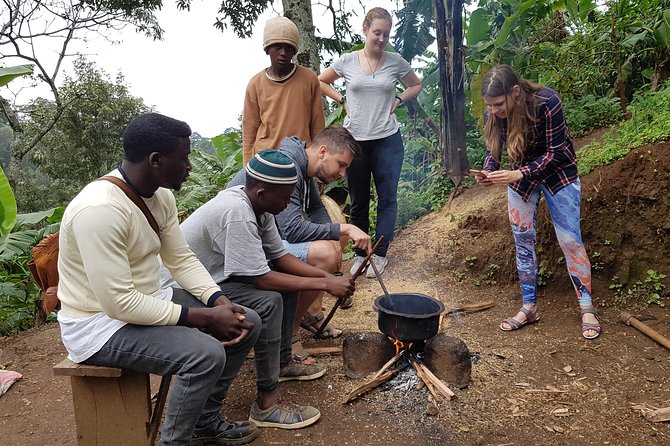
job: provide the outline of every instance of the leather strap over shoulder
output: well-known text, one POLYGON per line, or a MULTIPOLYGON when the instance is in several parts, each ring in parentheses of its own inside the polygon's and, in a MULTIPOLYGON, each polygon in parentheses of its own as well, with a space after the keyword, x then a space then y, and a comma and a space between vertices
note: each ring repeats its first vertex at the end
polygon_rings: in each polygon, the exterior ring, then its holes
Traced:
POLYGON ((104 176, 97 179, 100 180, 106 180, 118 186, 135 205, 142 211, 151 227, 160 238, 160 230, 157 222, 145 202, 127 183, 118 177, 110 176, 104 176))

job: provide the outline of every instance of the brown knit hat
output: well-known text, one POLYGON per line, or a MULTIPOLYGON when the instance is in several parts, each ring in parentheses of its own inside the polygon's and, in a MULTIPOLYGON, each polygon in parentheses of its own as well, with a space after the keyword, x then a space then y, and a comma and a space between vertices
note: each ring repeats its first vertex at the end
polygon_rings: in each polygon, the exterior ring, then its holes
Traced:
POLYGON ((292 21, 285 17, 275 17, 268 20, 265 25, 263 47, 264 51, 269 46, 278 43, 285 43, 294 47, 296 52, 298 51, 299 37, 299 32, 296 26, 292 21))

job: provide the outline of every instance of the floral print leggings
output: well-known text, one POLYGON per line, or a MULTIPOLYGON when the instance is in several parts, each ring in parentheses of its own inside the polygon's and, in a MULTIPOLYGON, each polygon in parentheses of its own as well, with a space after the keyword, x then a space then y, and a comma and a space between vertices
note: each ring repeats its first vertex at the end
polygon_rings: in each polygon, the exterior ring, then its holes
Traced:
POLYGON ((552 195, 544 185, 538 185, 526 203, 513 189, 508 188, 508 207, 509 219, 515 240, 517 268, 521 286, 523 304, 534 305, 537 300, 537 281, 538 267, 535 249, 537 218, 537 211, 541 192, 546 200, 559 244, 564 254, 569 275, 576 291, 580 306, 592 306, 591 293, 591 266, 581 237, 580 224, 580 180, 577 180, 552 195))

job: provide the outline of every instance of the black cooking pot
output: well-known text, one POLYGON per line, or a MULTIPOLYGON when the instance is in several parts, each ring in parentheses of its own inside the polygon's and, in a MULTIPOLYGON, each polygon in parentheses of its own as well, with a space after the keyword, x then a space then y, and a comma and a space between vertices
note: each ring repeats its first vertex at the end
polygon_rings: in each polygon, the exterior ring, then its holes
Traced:
POLYGON ((390 337, 405 342, 416 342, 428 339, 436 335, 439 329, 439 316, 444 310, 444 305, 439 301, 424 294, 407 294, 396 293, 381 296, 375 299, 374 305, 378 312, 378 325, 381 332, 390 337))

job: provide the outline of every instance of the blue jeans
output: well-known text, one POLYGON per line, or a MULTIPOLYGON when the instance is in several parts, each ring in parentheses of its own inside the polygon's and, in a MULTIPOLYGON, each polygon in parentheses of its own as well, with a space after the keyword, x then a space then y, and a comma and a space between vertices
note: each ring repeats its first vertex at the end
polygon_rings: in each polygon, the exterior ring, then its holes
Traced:
POLYGON ((591 294, 591 269, 589 259, 582 241, 580 227, 580 180, 577 180, 552 195, 544 185, 539 185, 532 193, 527 203, 520 196, 508 187, 508 212, 516 247, 516 259, 522 294, 523 304, 534 305, 537 300, 537 279, 538 267, 535 249, 537 216, 537 211, 541 192, 546 200, 559 244, 564 254, 569 275, 575 289, 580 306, 588 306, 592 305, 591 294))
MULTIPOLYGON (((102 349, 85 362, 91 364, 119 367, 152 374, 175 376, 168 398, 166 411, 159 444, 163 446, 189 445, 195 427, 202 428, 208 427, 217 421, 229 386, 244 362, 248 353, 255 344, 261 329, 261 318, 252 310, 247 309, 246 320, 255 325, 245 339, 237 345, 224 348, 219 340, 197 329, 181 326, 144 326, 127 324, 114 334, 102 349)), ((175 289, 173 302, 190 307, 204 307, 203 303, 185 291, 175 289)))
MULTIPOLYGON (((400 130, 392 135, 381 139, 365 141, 358 141, 362 151, 361 156, 353 160, 346 173, 351 201, 350 214, 350 222, 368 234, 369 230, 370 182, 373 178, 378 198, 377 209, 377 220, 374 241, 381 236, 385 237, 377 249, 376 254, 380 256, 386 256, 388 248, 393 237, 397 215, 397 191, 404 155, 404 148, 400 130)), ((356 254, 360 256, 367 255, 364 251, 356 249, 356 254)))

